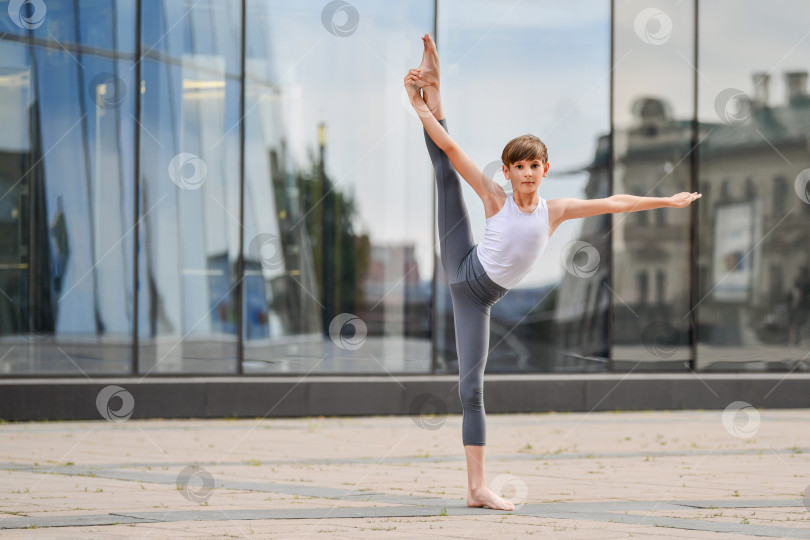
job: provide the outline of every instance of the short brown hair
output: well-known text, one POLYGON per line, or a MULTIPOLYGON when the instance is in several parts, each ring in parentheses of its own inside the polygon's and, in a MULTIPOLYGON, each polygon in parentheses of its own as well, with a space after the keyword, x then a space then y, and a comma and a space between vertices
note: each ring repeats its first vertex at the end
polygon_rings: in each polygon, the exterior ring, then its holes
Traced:
POLYGON ((508 142, 503 151, 502 156, 502 163, 508 167, 517 162, 523 160, 539 160, 545 164, 548 160, 548 155, 546 145, 537 137, 531 134, 527 134, 515 138, 508 142))

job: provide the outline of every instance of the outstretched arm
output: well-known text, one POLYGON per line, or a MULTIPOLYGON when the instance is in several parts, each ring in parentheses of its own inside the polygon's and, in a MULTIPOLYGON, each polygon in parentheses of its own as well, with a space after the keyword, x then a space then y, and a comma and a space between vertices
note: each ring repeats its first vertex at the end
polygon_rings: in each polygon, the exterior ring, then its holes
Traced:
POLYGON ((563 198, 555 200, 555 204, 561 205, 561 221, 610 213, 622 213, 653 209, 664 207, 673 207, 682 208, 687 206, 693 201, 699 198, 703 195, 697 192, 691 193, 684 192, 668 197, 649 197, 624 194, 618 194, 607 198, 582 200, 573 198, 563 198))
POLYGON ((433 115, 419 92, 417 70, 411 69, 405 79, 405 85, 412 105, 416 111, 428 135, 439 148, 446 153, 456 170, 473 189, 483 201, 496 194, 497 190, 501 189, 492 179, 485 176, 477 166, 452 138, 433 115))

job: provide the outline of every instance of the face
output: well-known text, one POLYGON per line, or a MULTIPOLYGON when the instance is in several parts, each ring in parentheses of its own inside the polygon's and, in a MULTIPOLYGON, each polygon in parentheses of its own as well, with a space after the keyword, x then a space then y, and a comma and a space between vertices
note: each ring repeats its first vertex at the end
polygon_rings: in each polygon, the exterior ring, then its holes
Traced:
POLYGON ((547 162, 545 163, 539 160, 521 160, 510 165, 509 167, 503 166, 504 177, 511 181, 513 191, 525 193, 529 194, 537 190, 543 178, 547 176, 550 164, 547 162))

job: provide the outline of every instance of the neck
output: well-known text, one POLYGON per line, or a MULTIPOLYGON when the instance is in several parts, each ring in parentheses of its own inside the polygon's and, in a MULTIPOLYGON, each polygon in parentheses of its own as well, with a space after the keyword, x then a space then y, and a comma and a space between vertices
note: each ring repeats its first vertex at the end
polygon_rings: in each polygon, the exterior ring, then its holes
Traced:
POLYGON ((516 203, 520 206, 530 206, 539 201, 539 196, 537 191, 531 192, 530 194, 522 193, 518 191, 513 191, 513 197, 516 203))

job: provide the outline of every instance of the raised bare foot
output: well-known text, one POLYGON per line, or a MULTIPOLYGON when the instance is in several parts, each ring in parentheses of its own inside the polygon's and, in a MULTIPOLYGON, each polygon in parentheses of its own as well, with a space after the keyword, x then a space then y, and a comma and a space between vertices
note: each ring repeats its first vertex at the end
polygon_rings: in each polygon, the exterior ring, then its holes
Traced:
POLYGON ((417 68, 420 72, 420 79, 423 84, 419 87, 428 86, 439 86, 440 74, 439 58, 435 43, 427 32, 422 38, 423 39, 424 49, 422 61, 419 67, 417 68))
POLYGON ((504 499, 493 492, 487 486, 485 486, 469 491, 467 495, 467 503, 468 507, 488 507, 492 509, 510 511, 514 509, 514 504, 510 501, 504 499))

